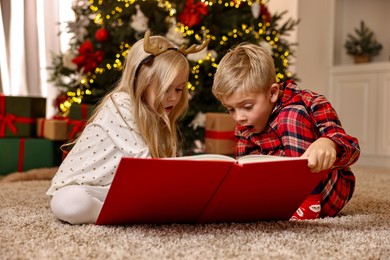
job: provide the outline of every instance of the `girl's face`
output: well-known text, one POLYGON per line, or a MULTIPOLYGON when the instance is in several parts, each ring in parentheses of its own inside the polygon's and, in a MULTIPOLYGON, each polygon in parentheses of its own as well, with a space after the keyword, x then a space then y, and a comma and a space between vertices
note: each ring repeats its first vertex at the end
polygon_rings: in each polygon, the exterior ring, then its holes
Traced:
POLYGON ((258 133, 264 130, 267 125, 268 120, 271 113, 275 104, 278 99, 279 89, 277 84, 273 84, 270 90, 266 93, 246 93, 234 92, 231 96, 222 99, 222 104, 226 107, 230 114, 237 123, 251 128, 253 132, 258 133))
MULTIPOLYGON (((166 92, 165 93, 162 100, 162 105, 164 108, 166 113, 169 115, 170 113, 175 107, 179 102, 187 82, 187 78, 185 73, 179 73, 173 81, 166 92)), ((156 96, 156 94, 155 96, 157 85, 152 85, 154 86, 149 86, 146 90, 146 97, 145 95, 146 102, 149 106, 149 107, 153 108, 156 96)))

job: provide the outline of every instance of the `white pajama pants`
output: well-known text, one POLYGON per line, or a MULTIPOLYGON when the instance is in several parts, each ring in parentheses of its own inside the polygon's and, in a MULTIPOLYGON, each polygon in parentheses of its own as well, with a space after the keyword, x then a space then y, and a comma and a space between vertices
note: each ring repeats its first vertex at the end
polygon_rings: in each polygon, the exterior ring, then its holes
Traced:
POLYGON ((85 186, 75 185, 69 185, 71 186, 66 186, 58 190, 53 196, 50 204, 53 214, 59 219, 70 223, 71 224, 88 224, 95 223, 98 217, 109 189, 106 187, 85 186))

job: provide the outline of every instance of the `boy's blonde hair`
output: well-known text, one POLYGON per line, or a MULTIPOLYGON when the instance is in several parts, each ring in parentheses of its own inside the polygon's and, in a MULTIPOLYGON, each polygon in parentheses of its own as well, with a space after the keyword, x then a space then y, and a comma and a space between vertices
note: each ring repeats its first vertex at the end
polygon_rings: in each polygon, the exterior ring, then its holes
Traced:
POLYGON ((245 93, 265 93, 276 80, 275 66, 272 56, 265 50, 258 45, 247 43, 243 43, 228 51, 228 52, 221 60, 216 71, 212 88, 212 92, 217 99, 220 100, 231 95, 237 91, 245 93))
MULTIPOLYGON (((122 75, 116 87, 107 95, 101 100, 94 113, 87 123, 93 121, 101 107, 109 100, 112 94, 120 92, 126 92, 131 98, 134 109, 134 116, 141 135, 146 143, 153 158, 172 157, 176 156, 178 152, 178 136, 177 121, 184 113, 188 106, 188 90, 185 85, 180 100, 173 110, 167 115, 162 104, 163 97, 174 80, 180 74, 185 74, 188 80, 189 74, 189 65, 185 56, 176 50, 168 50, 154 57, 154 59, 151 64, 143 64, 140 68, 137 77, 136 82, 134 82, 136 69, 144 58, 151 54, 144 52, 144 39, 141 39, 132 46, 127 56, 122 75), (155 87, 155 101, 152 108, 147 105, 145 96, 147 87, 155 87)), ((162 36, 151 36, 150 40, 152 44, 167 44, 169 47, 176 48, 172 43, 162 36)))

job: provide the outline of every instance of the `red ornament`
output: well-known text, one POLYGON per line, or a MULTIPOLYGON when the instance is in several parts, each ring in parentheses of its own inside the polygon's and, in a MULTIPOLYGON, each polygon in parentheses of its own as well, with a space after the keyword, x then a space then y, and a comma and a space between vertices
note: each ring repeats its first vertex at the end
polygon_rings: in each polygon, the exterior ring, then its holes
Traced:
POLYGON ((108 30, 104 28, 101 28, 97 30, 95 34, 95 37, 98 42, 106 42, 109 38, 109 34, 108 30))
POLYGON ((203 15, 207 15, 208 13, 207 5, 202 2, 194 3, 194 0, 187 0, 183 11, 178 17, 180 22, 185 25, 189 27, 191 27, 197 25, 201 22, 201 16, 203 15))

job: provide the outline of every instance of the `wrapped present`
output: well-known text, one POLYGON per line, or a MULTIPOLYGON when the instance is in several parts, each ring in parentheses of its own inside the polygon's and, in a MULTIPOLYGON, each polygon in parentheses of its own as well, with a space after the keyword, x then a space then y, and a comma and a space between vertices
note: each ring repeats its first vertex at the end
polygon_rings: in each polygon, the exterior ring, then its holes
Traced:
POLYGON ((71 140, 75 139, 83 130, 85 126, 86 122, 90 117, 92 114, 94 107, 94 105, 88 104, 73 104, 68 115, 68 139, 71 140))
POLYGON ((41 138, 0 138, 0 175, 2 175, 17 171, 26 171, 31 169, 58 166, 61 162, 61 151, 60 146, 64 143, 41 138))
POLYGON ((234 133, 236 124, 230 115, 226 113, 206 113, 205 130, 205 152, 208 153, 234 155, 235 151, 235 145, 236 145, 234 133))
POLYGON ((86 120, 76 120, 68 119, 67 122, 67 134, 68 140, 73 140, 77 138, 82 132, 84 129, 86 124, 86 120))
POLYGON ((46 113, 46 98, 36 97, 5 96, 0 94, 0 138, 5 137, 36 137, 36 122, 37 118, 41 117, 45 117, 46 113))
POLYGON ((67 127, 68 127, 66 119, 52 119, 38 118, 37 121, 37 136, 43 138, 44 138, 55 141, 60 141, 67 140, 68 135, 67 134, 67 127))
POLYGON ((68 116, 69 119, 76 120, 88 120, 92 114, 93 111, 95 106, 91 104, 72 104, 68 116))

